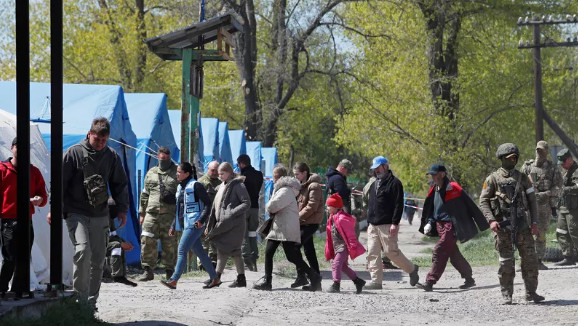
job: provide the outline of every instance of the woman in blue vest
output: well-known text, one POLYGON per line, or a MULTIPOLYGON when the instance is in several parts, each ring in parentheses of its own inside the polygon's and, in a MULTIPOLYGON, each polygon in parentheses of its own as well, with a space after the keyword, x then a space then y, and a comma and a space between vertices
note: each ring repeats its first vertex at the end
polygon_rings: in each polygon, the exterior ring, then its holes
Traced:
POLYGON ((161 280, 162 284, 172 289, 176 289, 177 283, 185 269, 187 262, 187 258, 188 252, 192 249, 195 255, 199 258, 204 269, 208 272, 213 283, 220 283, 219 278, 207 254, 203 248, 200 236, 204 230, 204 226, 211 209, 211 201, 203 185, 197 181, 196 170, 189 162, 183 162, 177 168, 177 179, 179 183, 176 194, 177 202, 177 210, 176 217, 169 231, 169 235, 174 236, 176 231, 182 230, 183 232, 178 249, 178 258, 175 270, 173 274, 169 280, 161 280))

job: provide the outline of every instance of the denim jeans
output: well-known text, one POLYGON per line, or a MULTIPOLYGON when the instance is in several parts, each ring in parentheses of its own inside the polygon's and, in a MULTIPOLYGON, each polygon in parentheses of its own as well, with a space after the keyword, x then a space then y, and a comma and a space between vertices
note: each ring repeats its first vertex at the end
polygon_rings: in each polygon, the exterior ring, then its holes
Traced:
POLYGON ((210 259, 204 249, 200 237, 205 228, 195 229, 197 228, 188 228, 184 230, 178 246, 178 257, 176 267, 171 279, 172 280, 178 281, 184 271, 187 264, 187 260, 188 252, 192 249, 195 255, 199 258, 202 265, 209 274, 211 279, 218 277, 210 259))

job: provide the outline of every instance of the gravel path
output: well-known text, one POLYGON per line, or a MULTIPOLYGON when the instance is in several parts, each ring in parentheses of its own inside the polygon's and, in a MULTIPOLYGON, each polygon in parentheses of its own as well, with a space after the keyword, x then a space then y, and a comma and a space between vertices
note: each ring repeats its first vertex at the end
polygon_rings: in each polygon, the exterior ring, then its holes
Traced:
MULTIPOLYGON (((249 288, 231 289, 227 287, 236 276, 234 270, 226 270, 223 279, 224 283, 218 288, 203 291, 202 282, 205 278, 182 278, 176 290, 170 290, 162 286, 157 280, 140 284, 134 288, 112 283, 102 284, 98 317, 107 322, 123 325, 284 325, 528 325, 578 325, 578 266, 554 268, 540 273, 538 293, 547 297, 543 304, 525 303, 522 276, 517 272, 515 283, 514 304, 510 306, 499 305, 500 295, 496 266, 473 268, 477 286, 469 290, 461 290, 457 287, 464 282, 452 266, 448 265, 445 273, 432 292, 428 293, 410 286, 407 274, 394 270, 385 271, 383 290, 364 291, 361 295, 355 294, 355 286, 345 275, 342 281, 342 293, 334 294, 317 292, 313 293, 289 288, 293 279, 273 275, 273 292, 252 290, 250 286, 262 276, 262 272, 246 272, 249 288)), ((434 245, 420 241, 422 236, 414 231, 415 227, 403 226, 400 233, 400 249, 410 258, 419 255, 421 250, 434 245)), ((362 279, 369 280, 369 275, 365 270, 365 257, 359 257, 352 265, 362 279)), ((323 288, 328 289, 332 282, 330 270, 323 273, 323 288)), ((420 270, 421 280, 427 273, 427 267, 420 270)))

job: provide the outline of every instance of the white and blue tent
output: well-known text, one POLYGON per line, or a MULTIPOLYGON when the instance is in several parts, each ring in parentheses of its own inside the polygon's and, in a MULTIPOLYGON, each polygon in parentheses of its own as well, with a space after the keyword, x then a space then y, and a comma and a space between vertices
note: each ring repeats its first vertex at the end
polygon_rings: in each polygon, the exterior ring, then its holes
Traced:
POLYGON ((261 154, 262 158, 265 163, 265 168, 263 172, 265 177, 272 177, 273 175, 273 167, 278 163, 278 159, 277 150, 275 147, 262 147, 261 150, 261 154))
MULTIPOLYGON (((136 144, 136 137, 132 129, 124 97, 123 89, 119 86, 101 85, 63 84, 63 146, 64 150, 86 138, 93 119, 97 117, 106 117, 111 123, 111 133, 108 143, 119 155, 123 163, 129 182, 130 207, 126 226, 118 230, 119 234, 127 241, 131 242, 135 248, 126 254, 127 264, 135 264, 140 262, 140 226, 138 220, 138 214, 135 163, 136 154, 134 148, 136 144)), ((33 120, 44 122, 48 121, 50 114, 50 83, 30 83, 30 115, 33 120)), ((0 81, 0 106, 10 113, 16 114, 16 86, 15 82, 0 81)), ((40 123, 39 128, 48 148, 50 148, 50 123, 40 123)))
POLYGON ((199 143, 202 139, 203 145, 203 157, 202 161, 203 165, 203 171, 206 172, 208 171, 208 164, 213 160, 220 161, 219 150, 219 120, 215 118, 201 118, 200 129, 202 133, 202 138, 200 136, 199 143))
POLYGON ((261 150, 262 146, 260 141, 249 141, 247 142, 246 143, 246 153, 249 157, 251 161, 251 165, 258 171, 262 171, 261 164, 262 159, 261 150))
POLYGON ((231 148, 230 143, 230 138, 228 130, 228 122, 219 122, 219 163, 225 162, 229 162, 227 163, 233 164, 233 160, 231 148))
POLYGON ((137 178, 139 183, 137 188, 142 190, 145 176, 148 170, 158 164, 156 157, 158 148, 163 146, 168 148, 171 152, 171 157, 174 162, 178 163, 180 155, 180 151, 176 143, 173 132, 167 108, 167 96, 162 93, 153 93, 149 94, 139 93, 125 93, 125 99, 130 119, 132 125, 139 127, 134 129, 137 140, 136 165, 137 178))
MULTIPOLYGON (((169 117, 171 124, 174 137, 178 148, 180 149, 181 143, 180 145, 181 139, 181 110, 168 110, 169 117)), ((198 152, 198 162, 202 162, 204 157, 203 148, 203 140, 201 124, 200 118, 199 120, 199 126, 198 133, 199 131, 198 152)), ((177 160, 180 164, 180 151, 177 160)))
POLYGON ((229 130, 229 139, 231 150, 233 162, 233 167, 235 172, 239 172, 239 168, 237 162, 237 158, 242 154, 246 154, 246 139, 245 134, 243 130, 229 130))

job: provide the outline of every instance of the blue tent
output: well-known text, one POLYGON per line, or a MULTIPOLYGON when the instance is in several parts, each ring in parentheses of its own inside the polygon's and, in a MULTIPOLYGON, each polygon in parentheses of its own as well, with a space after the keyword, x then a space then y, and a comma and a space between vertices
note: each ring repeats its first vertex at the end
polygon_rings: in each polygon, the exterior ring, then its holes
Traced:
POLYGON ((219 152, 219 120, 215 118, 201 118, 201 127, 203 147, 203 171, 206 172, 208 171, 208 164, 213 160, 220 161, 219 152))
POLYGON ((125 93, 125 99, 130 119, 132 124, 139 127, 135 131, 137 139, 136 166, 137 176, 140 176, 138 187, 138 189, 142 189, 145 176, 148 170, 158 164, 156 157, 156 153, 159 147, 164 146, 168 148, 171 152, 171 158, 178 163, 180 152, 175 140, 166 105, 167 95, 160 93, 152 94, 130 93, 125 93))
POLYGON ((273 169, 274 165, 278 163, 278 159, 277 150, 275 147, 262 147, 261 149, 261 153, 262 157, 265 162, 264 176, 267 177, 272 177, 273 175, 273 169))
MULTIPOLYGON (((180 149, 181 135, 181 110, 168 110, 169 117, 171 124, 174 137, 176 143, 178 148, 180 149)), ((198 155, 199 162, 202 162, 204 157, 203 152, 202 129, 200 126, 202 121, 199 121, 199 128, 198 155)), ((180 164, 180 151, 177 160, 180 164)))
POLYGON ((261 166, 262 155, 261 154, 262 143, 259 141, 249 141, 247 142, 246 143, 246 153, 249 157, 251 161, 251 165, 257 170, 262 171, 261 166))
POLYGON ((231 148, 230 143, 230 137, 228 131, 228 122, 219 122, 219 153, 220 163, 225 162, 229 162, 227 163, 233 164, 233 160, 231 148))
MULTIPOLYGON (((140 262, 140 226, 138 222, 135 161, 136 152, 128 146, 136 147, 136 137, 132 129, 125 102, 123 89, 119 86, 100 85, 65 84, 63 91, 63 144, 64 150, 85 138, 90 128, 92 120, 97 117, 106 117, 111 123, 111 132, 108 145, 114 149, 122 159, 124 168, 130 181, 129 186, 130 204, 127 225, 117 231, 126 240, 132 243, 135 249, 127 253, 127 263, 132 264, 140 262)), ((50 83, 30 83, 30 102, 31 118, 40 121, 49 119, 50 113, 50 83)), ((16 113, 16 83, 0 81, 0 104, 7 112, 16 113)), ((39 127, 47 146, 50 148, 50 123, 41 123, 39 127)))
POLYGON ((246 154, 246 141, 245 134, 243 130, 229 130, 229 141, 230 143, 233 162, 233 167, 236 172, 239 172, 239 168, 237 162, 237 158, 242 154, 246 154))

